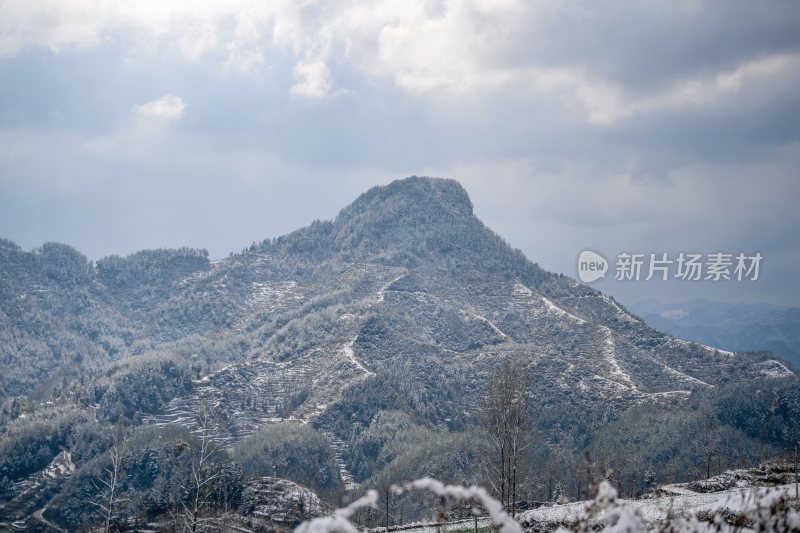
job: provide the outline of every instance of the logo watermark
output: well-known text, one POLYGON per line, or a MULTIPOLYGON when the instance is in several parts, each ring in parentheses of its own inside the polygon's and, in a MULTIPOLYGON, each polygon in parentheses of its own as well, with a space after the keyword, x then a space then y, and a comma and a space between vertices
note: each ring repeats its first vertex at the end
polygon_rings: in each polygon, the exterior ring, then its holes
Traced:
MULTIPOLYGON (((614 279, 618 281, 649 281, 654 279, 664 281, 675 279, 683 281, 758 281, 763 257, 760 252, 747 253, 743 252, 734 253, 718 252, 705 254, 690 252, 680 252, 676 254, 664 253, 650 253, 622 252, 616 255, 614 266, 614 279)), ((610 267, 609 262, 600 254, 591 250, 584 250, 578 256, 578 278, 585 283, 590 283, 605 277, 610 267)))
POLYGON ((608 270, 608 262, 603 256, 591 250, 585 250, 579 254, 578 263, 578 273, 580 280, 585 283, 589 283, 605 277, 605 275, 608 270))

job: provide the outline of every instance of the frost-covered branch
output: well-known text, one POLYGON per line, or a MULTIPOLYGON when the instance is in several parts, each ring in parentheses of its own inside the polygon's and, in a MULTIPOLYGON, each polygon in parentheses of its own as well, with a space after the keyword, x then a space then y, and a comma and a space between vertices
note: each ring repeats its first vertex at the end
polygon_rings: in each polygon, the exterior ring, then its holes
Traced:
POLYGON ((295 533, 358 533, 358 529, 349 520, 357 510, 366 507, 375 507, 378 500, 378 493, 371 489, 367 494, 356 500, 344 508, 336 510, 331 516, 316 518, 312 520, 304 522, 295 529, 295 533))
POLYGON ((501 503, 489 495, 485 489, 475 485, 468 487, 456 485, 447 485, 434 479, 426 477, 409 483, 405 486, 414 489, 427 489, 440 496, 457 498, 464 500, 478 500, 487 512, 493 524, 498 527, 501 533, 522 533, 522 528, 519 523, 506 513, 501 503))

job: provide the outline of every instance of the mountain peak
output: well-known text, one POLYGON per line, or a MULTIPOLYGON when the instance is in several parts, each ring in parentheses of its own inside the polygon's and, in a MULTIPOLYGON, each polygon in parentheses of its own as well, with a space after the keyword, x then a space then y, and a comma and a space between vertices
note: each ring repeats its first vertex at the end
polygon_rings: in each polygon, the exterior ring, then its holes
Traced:
POLYGON ((342 222, 362 215, 367 211, 384 209, 388 206, 402 206, 413 211, 421 211, 432 210, 437 211, 446 210, 450 215, 469 216, 473 215, 473 206, 467 192, 458 181, 450 179, 427 177, 412 176, 402 179, 396 180, 386 185, 373 187, 361 195, 351 204, 342 210, 337 218, 337 222, 342 222))
POLYGON ((463 239, 470 229, 477 230, 483 227, 473 214, 473 206, 465 189, 455 180, 413 176, 382 186, 373 187, 340 212, 335 221, 338 249, 365 252, 369 255, 394 251, 403 255, 410 253, 414 255, 448 247, 450 243, 463 239))

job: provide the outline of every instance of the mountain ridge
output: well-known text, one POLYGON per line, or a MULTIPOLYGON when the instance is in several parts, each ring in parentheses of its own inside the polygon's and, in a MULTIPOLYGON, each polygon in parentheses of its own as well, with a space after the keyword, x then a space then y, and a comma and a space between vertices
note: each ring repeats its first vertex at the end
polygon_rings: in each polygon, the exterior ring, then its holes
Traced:
MULTIPOLYGON (((49 243, 29 254, 6 240, 0 252, 3 269, 4 316, 9 317, 24 294, 13 295, 9 278, 14 272, 25 271, 21 285, 51 285, 49 290, 80 292, 88 309, 113 318, 118 328, 154 336, 158 342, 175 342, 204 328, 240 335, 270 314, 278 320, 260 324, 260 334, 269 346, 277 344, 281 329, 294 320, 290 312, 311 317, 315 309, 296 305, 310 296, 322 299, 321 308, 363 300, 369 310, 375 303, 384 304, 387 291, 395 297, 408 294, 427 295, 429 308, 456 321, 468 315, 473 333, 487 328, 487 338, 502 332, 503 342, 533 343, 542 351, 556 338, 566 343, 581 328, 603 348, 597 351, 615 375, 629 374, 621 368, 648 367, 651 373, 683 374, 710 384, 718 378, 699 361, 685 357, 683 344, 649 328, 610 297, 565 276, 544 271, 484 225, 474 214, 472 203, 463 187, 454 180, 413 177, 369 189, 340 211, 334 220, 314 223, 282 237, 265 240, 253 250, 209 262, 206 251, 190 249, 141 251, 124 257, 111 256, 100 259, 94 266, 72 247, 49 243), (608 345, 619 352, 620 361, 610 362, 605 355, 608 345), (655 348, 673 356, 673 362, 651 355, 655 348), (553 330, 548 333, 537 333, 543 323, 553 330)), ((642 376, 640 386, 653 392, 665 392, 654 386, 653 380, 642 376)), ((143 351, 128 338, 122 342, 130 354, 143 351)), ((104 331, 87 331, 88 342, 95 342, 104 331)), ((725 352, 698 348, 714 360, 725 352)), ((424 306, 426 302, 406 302, 397 305, 424 306)), ((252 349, 247 357, 259 357, 252 349)), ((48 298, 38 303, 47 307, 48 298)), ((124 337, 120 332, 105 332, 124 337)))

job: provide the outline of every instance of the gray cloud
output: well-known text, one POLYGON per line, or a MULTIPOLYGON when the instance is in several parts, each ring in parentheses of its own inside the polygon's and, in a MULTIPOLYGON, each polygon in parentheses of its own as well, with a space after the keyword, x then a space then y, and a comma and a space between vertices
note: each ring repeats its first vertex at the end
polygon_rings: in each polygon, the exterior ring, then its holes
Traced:
POLYGON ((11 82, 0 84, 0 233, 30 248, 52 239, 71 243, 94 258, 148 247, 190 245, 207 247, 217 257, 266 237, 280 235, 317 218, 327 218, 369 186, 414 173, 459 178, 471 194, 479 216, 543 266, 573 275, 575 255, 585 246, 603 251, 758 250, 767 256, 764 280, 752 285, 603 284, 604 288, 630 302, 655 295, 799 303, 800 285, 792 274, 799 258, 796 169, 799 163, 800 9, 795 2, 659 2, 642 3, 426 2, 340 2, 298 7, 297 2, 152 3, 117 4, 85 0, 52 6, 35 1, 17 2, 0 20, 0 77, 11 82))

